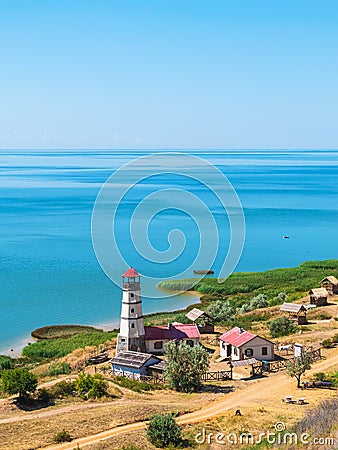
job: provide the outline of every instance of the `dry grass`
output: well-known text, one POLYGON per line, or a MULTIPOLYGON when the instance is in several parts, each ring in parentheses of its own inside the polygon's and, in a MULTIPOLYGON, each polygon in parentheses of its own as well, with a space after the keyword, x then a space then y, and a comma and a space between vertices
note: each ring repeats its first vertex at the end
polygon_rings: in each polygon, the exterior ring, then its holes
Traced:
POLYGON ((64 429, 68 431, 72 437, 76 438, 98 433, 105 430, 119 425, 145 420, 157 412, 178 412, 182 413, 199 409, 202 404, 206 404, 211 400, 215 398, 215 394, 210 393, 194 394, 180 394, 170 391, 158 392, 148 394, 127 393, 122 400, 114 401, 109 405, 69 412, 62 414, 61 408, 57 415, 46 417, 41 417, 37 419, 25 420, 7 424, 0 424, 0 436, 5 436, 5 442, 2 438, 0 445, 0 450, 6 450, 10 449, 23 450, 34 449, 51 444, 56 433, 64 429))

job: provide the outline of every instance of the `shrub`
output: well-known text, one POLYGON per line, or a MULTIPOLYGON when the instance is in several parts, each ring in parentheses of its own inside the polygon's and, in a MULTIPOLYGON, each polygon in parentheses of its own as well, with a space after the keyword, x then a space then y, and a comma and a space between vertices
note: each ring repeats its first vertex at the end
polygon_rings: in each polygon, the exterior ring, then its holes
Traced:
POLYGON ((107 393, 108 385, 101 374, 97 374, 93 376, 85 373, 81 373, 75 382, 75 388, 78 394, 79 395, 84 398, 100 398, 108 394, 107 393))
POLYGON ((17 369, 6 370, 3 372, 1 380, 1 389, 5 392, 11 395, 18 394, 20 398, 28 397, 32 393, 36 390, 37 384, 37 377, 31 372, 24 368, 15 368, 17 369))
POLYGON ((332 340, 330 339, 326 339, 322 341, 322 346, 325 348, 332 348, 333 344, 332 340))
POLYGON ((67 397, 74 394, 75 390, 75 382, 70 382, 62 381, 56 384, 49 390, 50 394, 56 398, 60 398, 61 399, 67 397))
POLYGON ((315 379, 313 380, 320 381, 325 381, 326 379, 326 374, 323 372, 318 372, 316 373, 315 373, 313 378, 315 379))
POLYGON ((327 320, 331 319, 331 315, 330 317, 329 315, 325 313, 322 313, 318 315, 317 318, 319 320, 327 320))
POLYGON ((338 398, 323 401, 317 406, 312 409, 306 411, 304 418, 297 423, 294 428, 295 432, 300 434, 303 433, 308 433, 314 436, 324 436, 334 428, 337 423, 338 407, 338 398))
POLYGON ((71 436, 70 435, 66 430, 62 430, 62 431, 56 434, 54 438, 54 442, 56 443, 60 443, 71 442, 72 440, 71 436))
POLYGON ((3 370, 8 370, 12 368, 13 366, 13 361, 9 356, 1 355, 0 356, 0 371, 3 370))
POLYGON ((228 320, 232 318, 233 318, 236 313, 235 309, 231 305, 228 301, 217 300, 216 302, 211 303, 208 307, 207 311, 209 315, 217 321, 221 321, 228 320))
POLYGON ((297 328, 293 321, 288 318, 284 316, 274 320, 270 323, 270 333, 273 338, 284 336, 295 333, 297 330, 297 328))
POLYGON ((156 414, 152 416, 152 417, 147 428, 147 435, 149 440, 154 446, 162 448, 168 447, 170 445, 176 446, 180 443, 181 437, 181 428, 177 425, 175 420, 171 414, 156 414))

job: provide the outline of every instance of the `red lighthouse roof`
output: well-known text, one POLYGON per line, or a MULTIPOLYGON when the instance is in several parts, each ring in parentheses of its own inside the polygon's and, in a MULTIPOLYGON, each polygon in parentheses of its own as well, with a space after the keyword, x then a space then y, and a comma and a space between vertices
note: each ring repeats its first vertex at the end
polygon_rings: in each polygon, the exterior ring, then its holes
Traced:
POLYGON ((122 276, 123 277, 131 278, 136 277, 140 277, 140 275, 134 268, 130 267, 122 276))

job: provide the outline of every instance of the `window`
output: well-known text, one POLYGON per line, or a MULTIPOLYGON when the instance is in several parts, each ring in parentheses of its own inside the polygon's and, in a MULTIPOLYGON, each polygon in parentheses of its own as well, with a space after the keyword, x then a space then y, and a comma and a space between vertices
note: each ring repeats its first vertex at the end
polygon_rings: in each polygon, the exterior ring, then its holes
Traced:
POLYGON ((155 342, 154 343, 154 349, 157 349, 158 350, 163 348, 163 341, 157 341, 155 342))
POLYGON ((235 347, 233 347, 233 352, 236 357, 238 354, 238 349, 235 347))
POLYGON ((262 347, 262 356, 267 356, 268 354, 268 348, 266 347, 262 347))
POLYGON ((253 356, 253 349, 249 348, 245 350, 245 356, 249 357, 253 356))
POLYGON ((135 312, 134 307, 133 309, 132 307, 130 312, 133 313, 135 312))
POLYGON ((135 324, 133 323, 131 323, 131 328, 135 328, 135 324))
POLYGON ((186 340, 186 344, 190 346, 191 347, 195 346, 194 345, 194 344, 193 340, 186 340))
POLYGON ((122 337, 121 342, 126 342, 126 340, 127 339, 123 338, 122 337))
POLYGON ((130 293, 130 297, 134 297, 134 293, 130 293))

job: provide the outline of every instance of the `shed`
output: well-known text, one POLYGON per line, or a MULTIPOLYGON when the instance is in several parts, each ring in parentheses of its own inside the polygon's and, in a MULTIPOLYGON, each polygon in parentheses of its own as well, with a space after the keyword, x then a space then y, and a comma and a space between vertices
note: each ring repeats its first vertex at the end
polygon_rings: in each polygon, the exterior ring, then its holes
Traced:
POLYGON ((159 358, 151 354, 144 353, 131 351, 125 351, 120 353, 111 359, 112 371, 114 375, 121 375, 136 379, 140 378, 140 375, 147 375, 147 367, 155 365, 161 362, 159 358))
POLYGON ((286 312, 288 315, 289 319, 290 319, 295 322, 299 325, 303 325, 307 323, 306 315, 306 311, 307 311, 304 305, 303 304, 287 303, 283 303, 283 304, 280 309, 281 312, 286 312))
POLYGON ((215 333, 214 332, 214 320, 208 313, 197 308, 194 308, 186 314, 185 317, 197 324, 198 327, 201 334, 215 333))
POLYGON ((313 304, 317 306, 324 306, 328 304, 327 299, 329 294, 326 288, 314 288, 309 291, 310 299, 310 304, 313 304))
POLYGON ((336 277, 332 276, 328 276, 321 280, 321 287, 324 288, 325 288, 329 295, 333 295, 338 294, 338 281, 336 277))

